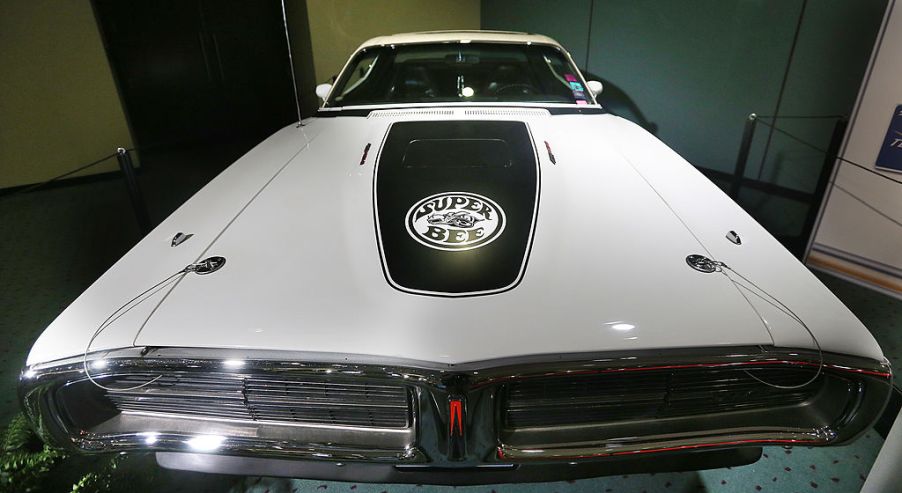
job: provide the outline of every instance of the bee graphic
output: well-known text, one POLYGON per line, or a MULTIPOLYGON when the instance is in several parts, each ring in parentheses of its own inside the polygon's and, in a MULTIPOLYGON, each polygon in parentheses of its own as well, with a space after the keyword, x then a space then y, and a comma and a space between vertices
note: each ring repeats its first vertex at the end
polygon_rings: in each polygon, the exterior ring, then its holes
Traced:
POLYGON ((439 213, 434 213, 427 217, 428 223, 434 225, 448 225, 461 228, 470 228, 483 219, 479 219, 472 215, 464 211, 453 211, 455 212, 439 213))

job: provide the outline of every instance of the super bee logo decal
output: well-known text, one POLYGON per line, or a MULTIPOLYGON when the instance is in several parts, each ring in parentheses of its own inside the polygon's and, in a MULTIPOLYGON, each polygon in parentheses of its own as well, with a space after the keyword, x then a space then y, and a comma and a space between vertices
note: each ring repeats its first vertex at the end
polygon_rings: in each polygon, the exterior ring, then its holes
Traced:
POLYGON ((499 205, 487 197, 467 192, 444 192, 424 198, 411 207, 406 216, 406 229, 412 238, 423 245, 437 250, 454 251, 475 249, 489 244, 503 232, 506 221, 504 212, 499 205))
MULTIPOLYGON (((478 296, 499 293, 515 288, 523 278, 531 249, 539 203, 540 171, 535 145, 525 122, 511 120, 396 121, 388 129, 373 165, 373 213, 377 250, 386 281, 394 288, 406 293, 429 296, 478 296), (486 146, 485 140, 503 142, 504 146, 486 146)), ((455 414, 454 429, 460 432, 458 421, 466 434, 466 405, 460 420, 455 414)))

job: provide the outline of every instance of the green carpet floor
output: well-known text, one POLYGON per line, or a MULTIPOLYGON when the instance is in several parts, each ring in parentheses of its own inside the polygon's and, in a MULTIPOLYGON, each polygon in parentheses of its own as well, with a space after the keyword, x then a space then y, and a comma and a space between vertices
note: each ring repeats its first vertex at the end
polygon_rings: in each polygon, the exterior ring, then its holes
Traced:
MULTIPOLYGON (((0 426, 17 414, 16 380, 30 346, 45 326, 67 305, 140 238, 122 180, 108 179, 0 198, 0 330, 6 342, 0 347, 0 426)), ((216 491, 269 493, 306 491, 364 493, 447 491, 480 492, 696 492, 701 491, 732 492, 786 491, 856 492, 865 478, 883 441, 873 430, 848 446, 828 448, 765 448, 764 458, 749 466, 688 473, 618 476, 570 482, 450 488, 415 485, 376 485, 249 477, 237 477, 166 471, 157 467, 151 454, 131 454, 118 458, 110 477, 112 491, 216 491)), ((237 142, 213 152, 204 147, 141 156, 145 165, 139 179, 154 220, 160 221, 249 146, 246 142, 237 142)), ((874 333, 889 358, 898 368, 902 354, 902 302, 826 275, 819 276, 874 333)), ((47 475, 43 491, 71 491, 71 485, 86 473, 109 470, 110 456, 68 458, 47 475)))

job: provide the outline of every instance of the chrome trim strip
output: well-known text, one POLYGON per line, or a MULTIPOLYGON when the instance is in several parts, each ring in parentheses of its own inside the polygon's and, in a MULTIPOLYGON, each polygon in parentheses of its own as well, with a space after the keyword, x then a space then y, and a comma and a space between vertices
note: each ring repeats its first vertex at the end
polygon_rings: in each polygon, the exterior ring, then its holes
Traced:
POLYGON ((169 433, 162 433, 151 435, 144 433, 113 433, 92 435, 72 439, 73 446, 84 452, 155 451, 239 455, 258 457, 276 457, 298 459, 345 461, 373 461, 389 463, 425 463, 427 459, 421 451, 414 447, 397 450, 387 450, 372 448, 354 448, 335 446, 327 444, 301 444, 288 440, 266 439, 246 437, 169 433), (215 446, 208 449, 194 445, 199 436, 215 438, 215 446), (148 437, 152 437, 152 443, 148 443, 148 437))
POLYGON ((323 443, 332 442, 347 445, 368 445, 360 439, 369 435, 378 436, 385 442, 386 448, 401 449, 412 443, 413 429, 355 427, 288 422, 258 421, 224 418, 198 417, 172 414, 168 415, 153 413, 122 412, 117 416, 86 431, 85 436, 119 434, 120 430, 127 429, 139 433, 153 433, 160 429, 168 432, 190 434, 192 430, 203 429, 204 434, 257 438, 269 438, 309 443, 323 443))
POLYGON ((730 434, 727 429, 724 434, 713 435, 709 437, 688 437, 650 442, 624 443, 619 442, 558 447, 535 448, 511 446, 502 444, 497 449, 499 459, 512 462, 535 460, 570 460, 609 457, 713 448, 729 448, 746 445, 779 444, 806 445, 824 445, 832 441, 828 433, 807 432, 800 430, 793 432, 786 430, 770 430, 765 432, 753 433, 730 434))
MULTIPOLYGON (((309 369, 332 370, 349 366, 369 366, 377 369, 376 373, 399 376, 421 383, 432 383, 436 377, 452 371, 481 375, 518 373, 527 375, 534 368, 557 368, 586 366, 626 367, 678 363, 765 361, 783 359, 818 362, 817 353, 809 349, 781 348, 770 346, 739 346, 735 347, 709 347, 610 352, 545 353, 451 364, 406 358, 349 353, 306 352, 251 349, 158 347, 131 347, 90 353, 88 361, 109 358, 141 360, 142 366, 152 365, 157 360, 183 360, 188 363, 207 364, 217 363, 221 365, 226 361, 242 360, 250 364, 265 362, 267 368, 294 369, 300 367, 309 369)), ((889 363, 840 354, 825 352, 826 357, 845 361, 850 366, 889 372, 889 363)), ((59 368, 82 363, 82 354, 73 357, 30 365, 23 374, 54 368, 59 368)), ((246 366, 241 369, 255 368, 246 366)))

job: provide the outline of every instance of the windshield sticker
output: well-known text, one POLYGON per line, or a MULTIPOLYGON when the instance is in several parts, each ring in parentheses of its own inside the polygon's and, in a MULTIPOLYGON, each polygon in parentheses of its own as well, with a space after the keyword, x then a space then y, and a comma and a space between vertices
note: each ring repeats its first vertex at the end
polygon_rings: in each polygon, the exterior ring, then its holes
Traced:
POLYGON ((576 104, 587 104, 587 99, 584 88, 580 82, 576 78, 573 74, 565 74, 565 79, 569 82, 569 87, 573 95, 576 104))
POLYGON ((483 196, 466 192, 444 192, 422 199, 409 209, 406 219, 406 228, 411 237, 421 244, 434 249, 450 251, 468 250, 481 247, 490 243, 501 234, 505 226, 505 215, 502 209, 493 201, 483 196))

